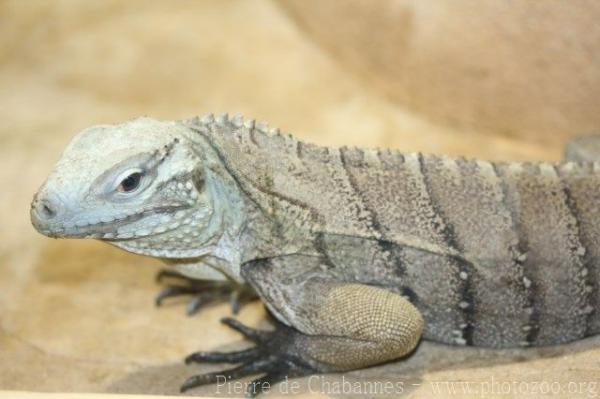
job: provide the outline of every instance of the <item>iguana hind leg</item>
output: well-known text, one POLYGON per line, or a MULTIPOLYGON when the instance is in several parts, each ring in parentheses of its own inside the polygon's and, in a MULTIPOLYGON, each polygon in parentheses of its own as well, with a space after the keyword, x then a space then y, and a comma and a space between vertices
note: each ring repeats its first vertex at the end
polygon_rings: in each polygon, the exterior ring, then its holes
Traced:
POLYGON ((568 142, 565 148, 564 158, 568 161, 600 161, 600 135, 596 134, 597 135, 587 135, 574 138, 568 142))
POLYGON ((231 322, 227 323, 258 344, 255 348, 230 354, 218 353, 197 353, 188 357, 188 362, 214 361, 231 361, 242 365, 221 373, 213 373, 191 377, 182 388, 186 389, 216 381, 218 375, 232 379, 254 374, 264 374, 262 378, 274 382, 287 376, 292 377, 310 374, 343 371, 366 367, 401 357, 411 352, 419 342, 423 329, 423 319, 417 309, 406 299, 400 295, 384 289, 360 284, 338 282, 319 272, 311 272, 314 268, 306 262, 313 262, 318 269, 318 258, 307 256, 287 256, 263 261, 249 266, 245 275, 277 318, 286 324, 278 322, 275 332, 260 332, 231 322), (294 270, 310 270, 308 274, 302 273, 280 278, 289 271, 292 275, 294 270), (293 265, 300 261, 306 269, 300 269, 293 265))
POLYGON ((237 314, 240 308, 245 304, 256 298, 256 295, 249 286, 241 284, 228 280, 219 281, 207 280, 200 280, 187 277, 175 271, 167 270, 161 270, 156 277, 157 282, 162 282, 169 279, 173 283, 168 283, 159 293, 155 299, 156 306, 160 306, 165 299, 178 296, 184 296, 188 295, 192 297, 187 306, 187 314, 192 315, 198 312, 202 307, 212 303, 229 300, 233 314, 237 314))

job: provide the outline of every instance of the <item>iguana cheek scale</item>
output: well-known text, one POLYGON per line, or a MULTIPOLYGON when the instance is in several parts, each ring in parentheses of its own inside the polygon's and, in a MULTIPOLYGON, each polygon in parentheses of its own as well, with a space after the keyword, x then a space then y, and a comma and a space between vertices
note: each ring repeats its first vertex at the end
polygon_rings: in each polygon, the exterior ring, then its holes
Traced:
POLYGON ((275 332, 256 331, 227 318, 225 322, 255 342, 257 347, 235 353, 197 352, 186 360, 241 363, 237 368, 190 378, 181 389, 216 381, 219 374, 231 379, 262 372, 259 382, 275 382, 289 376, 356 369, 399 358, 413 351, 421 338, 457 345, 504 347, 559 344, 600 333, 600 277, 600 165, 589 145, 591 137, 572 142, 566 154, 577 162, 549 163, 503 163, 381 150, 318 147, 238 117, 210 116, 166 123, 145 117, 119 125, 89 127, 74 138, 32 202, 31 220, 38 231, 53 237, 97 238, 135 253, 162 258, 180 273, 198 281, 163 292, 162 298, 206 289, 208 293, 191 308, 195 311, 210 292, 224 298, 245 286, 251 287, 277 319, 275 332))

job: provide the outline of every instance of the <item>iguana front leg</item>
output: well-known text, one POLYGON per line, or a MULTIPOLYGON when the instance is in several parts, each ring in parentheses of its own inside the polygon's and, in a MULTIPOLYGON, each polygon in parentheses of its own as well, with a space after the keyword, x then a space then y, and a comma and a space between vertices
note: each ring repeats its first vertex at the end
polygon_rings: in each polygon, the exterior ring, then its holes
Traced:
POLYGON ((159 272, 156 277, 157 282, 166 284, 155 298, 155 305, 160 307, 165 299, 180 296, 192 296, 186 307, 186 313, 190 316, 196 313, 204 306, 215 303, 225 301, 229 301, 231 308, 233 314, 237 314, 243 305, 255 299, 256 295, 250 286, 245 284, 241 284, 231 280, 219 280, 197 279, 192 278, 175 271, 164 269, 159 272))
MULTIPOLYGON (((424 321, 417 309, 406 299, 400 295, 384 289, 361 284, 338 282, 316 256, 292 255, 257 261, 245 265, 242 273, 276 317, 284 324, 271 333, 258 332, 239 325, 231 325, 257 342, 257 348, 229 354, 204 352, 191 355, 187 361, 231 361, 242 365, 226 371, 191 377, 183 386, 183 390, 215 381, 219 374, 228 379, 263 373, 258 382, 267 381, 274 383, 288 376, 294 376, 350 370, 374 365, 404 356, 415 348, 422 334, 424 321)), ((250 389, 261 385, 251 384, 250 389)))
POLYGON ((155 298, 156 305, 160 306, 165 299, 178 296, 192 296, 187 306, 187 315, 193 315, 201 308, 209 304, 225 301, 229 301, 232 309, 233 314, 237 314, 241 306, 257 298, 256 294, 253 289, 242 281, 233 280, 221 271, 218 265, 219 260, 206 257, 200 259, 165 261, 173 267, 162 270, 157 274, 156 279, 159 283, 166 282, 165 286, 155 298))

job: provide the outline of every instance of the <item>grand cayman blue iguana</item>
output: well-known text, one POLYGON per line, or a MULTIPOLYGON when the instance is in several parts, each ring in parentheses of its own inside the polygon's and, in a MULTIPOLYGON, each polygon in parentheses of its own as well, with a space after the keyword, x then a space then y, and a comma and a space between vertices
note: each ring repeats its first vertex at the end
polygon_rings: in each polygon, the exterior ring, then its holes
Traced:
POLYGON ((399 358, 411 352, 422 338, 450 344, 501 348, 559 344, 600 333, 600 164, 588 159, 598 155, 584 139, 574 143, 567 154, 578 162, 548 163, 499 163, 393 151, 317 147, 250 122, 225 116, 169 122, 143 118, 122 124, 91 127, 76 136, 32 202, 31 219, 38 232, 54 237, 96 238, 130 251, 167 260, 179 272, 194 279, 226 281, 251 286, 278 321, 275 332, 256 331, 227 318, 226 323, 257 343, 255 348, 233 353, 197 352, 187 360, 240 363, 234 369, 191 377, 181 389, 214 382, 220 374, 233 378, 262 373, 261 381, 276 382, 284 377, 356 369, 399 358))

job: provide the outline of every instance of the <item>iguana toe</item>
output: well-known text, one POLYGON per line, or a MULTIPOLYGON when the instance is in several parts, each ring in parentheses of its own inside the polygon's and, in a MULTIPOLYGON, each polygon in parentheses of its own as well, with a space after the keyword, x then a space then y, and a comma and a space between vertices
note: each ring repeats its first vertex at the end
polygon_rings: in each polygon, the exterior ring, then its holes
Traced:
POLYGON ((295 338, 300 334, 295 330, 274 320, 276 328, 274 331, 266 331, 250 328, 231 318, 227 318, 220 320, 225 324, 255 343, 255 347, 233 352, 197 352, 190 355, 185 359, 186 364, 203 362, 212 363, 242 363, 238 366, 218 372, 214 372, 193 376, 187 379, 181 387, 181 392, 203 385, 237 379, 252 375, 263 374, 247 385, 246 397, 252 397, 270 389, 272 385, 283 380, 287 377, 298 377, 318 373, 318 369, 303 360, 300 352, 295 344, 295 338))
POLYGON ((162 270, 157 274, 156 279, 159 283, 166 279, 173 279, 178 283, 168 284, 159 292, 155 299, 156 306, 160 306, 165 299, 178 296, 190 295, 193 298, 187 303, 186 312, 189 316, 196 314, 203 306, 223 301, 229 301, 233 314, 237 314, 242 306, 255 299, 257 297, 250 288, 232 281, 197 280, 189 278, 173 271, 167 270, 162 270))

